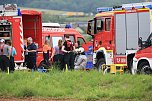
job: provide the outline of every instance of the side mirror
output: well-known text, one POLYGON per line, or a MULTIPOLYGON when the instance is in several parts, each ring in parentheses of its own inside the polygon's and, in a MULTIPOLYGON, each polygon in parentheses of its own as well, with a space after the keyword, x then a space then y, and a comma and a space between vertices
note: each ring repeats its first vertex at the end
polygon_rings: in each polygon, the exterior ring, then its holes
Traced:
POLYGON ((142 48, 143 44, 142 42, 142 38, 141 36, 138 40, 138 46, 142 48))
POLYGON ((90 20, 88 21, 87 34, 90 35, 92 34, 92 21, 94 20, 90 20))

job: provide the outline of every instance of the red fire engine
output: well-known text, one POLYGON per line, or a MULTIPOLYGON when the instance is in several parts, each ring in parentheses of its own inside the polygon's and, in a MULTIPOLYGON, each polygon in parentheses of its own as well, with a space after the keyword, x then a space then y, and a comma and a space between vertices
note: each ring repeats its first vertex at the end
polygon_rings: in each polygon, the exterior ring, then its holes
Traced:
POLYGON ((37 63, 37 67, 43 59, 42 50, 42 46, 45 40, 48 39, 49 39, 51 44, 54 48, 55 45, 57 45, 58 39, 63 39, 66 34, 70 35, 70 38, 74 43, 79 41, 81 46, 82 44, 83 46, 87 52, 88 48, 87 46, 91 44, 89 43, 87 43, 83 36, 77 31, 75 29, 71 28, 65 29, 67 28, 50 28, 44 27, 42 31, 42 17, 41 12, 40 12, 33 10, 22 10, 21 13, 19 9, 17 9, 17 5, 13 4, 9 4, 5 5, 1 5, 0 9, 1 13, 0 18, 0 39, 5 39, 7 43, 7 40, 11 40, 12 42, 12 46, 16 48, 17 54, 15 57, 15 63, 16 63, 20 64, 24 62, 24 40, 26 40, 26 38, 31 37, 33 38, 33 42, 35 42, 38 46, 37 63), (43 34, 42 32, 43 30, 43 34), (7 33, 7 37, 6 35, 7 33))
POLYGON ((132 72, 133 74, 138 73, 148 74, 152 74, 152 32, 151 34, 146 41, 142 41, 140 37, 139 41, 139 45, 141 48, 135 55, 133 59, 133 65, 132 72))
POLYGON ((133 57, 134 57, 136 52, 138 49, 138 38, 141 37, 145 40, 147 39, 150 32, 151 32, 150 25, 151 25, 150 18, 150 13, 149 6, 151 6, 151 4, 142 3, 140 4, 131 4, 129 5, 127 4, 117 8, 97 8, 100 13, 96 14, 95 18, 89 21, 88 22, 88 28, 87 33, 92 36, 93 40, 93 48, 94 52, 93 57, 93 63, 99 70, 101 69, 103 64, 105 64, 109 66, 121 67, 121 66, 125 67, 129 67, 128 69, 130 70, 132 66, 133 57))
MULTIPOLYGON (((74 42, 72 43, 79 43, 79 45, 83 47, 85 50, 86 51, 88 51, 88 46, 92 43, 86 42, 86 40, 84 38, 79 32, 72 28, 52 28, 48 26, 47 27, 43 27, 42 30, 42 43, 46 42, 45 41, 45 40, 49 40, 52 47, 56 46, 57 44, 58 46, 58 40, 61 39, 64 41, 64 39, 65 35, 69 35, 70 39, 74 42)), ((42 51, 39 51, 38 54, 37 61, 37 65, 41 62, 43 61, 43 56, 42 51)))
POLYGON ((2 39, 2 38, 6 40, 6 43, 9 40, 13 41, 12 42, 12 46, 15 47, 16 51, 17 51, 17 55, 15 57, 15 62, 18 63, 23 63, 24 61, 24 39, 29 38, 27 37, 32 37, 34 42, 36 42, 41 49, 42 45, 42 24, 41 13, 33 10, 22 10, 21 13, 19 9, 17 9, 17 4, 7 4, 5 5, 1 5, 0 8, 0 39, 2 39))

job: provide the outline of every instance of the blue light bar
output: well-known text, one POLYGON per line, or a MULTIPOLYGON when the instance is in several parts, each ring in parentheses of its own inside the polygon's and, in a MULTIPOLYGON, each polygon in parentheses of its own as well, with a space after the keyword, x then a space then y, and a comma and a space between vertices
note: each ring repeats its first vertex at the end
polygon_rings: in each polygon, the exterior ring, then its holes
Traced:
POLYGON ((65 28, 72 28, 72 25, 70 24, 66 24, 65 28))
POLYGON ((152 9, 152 2, 143 2, 141 3, 136 3, 126 4, 122 4, 122 7, 126 9, 127 10, 132 9, 133 6, 134 8, 139 9, 145 7, 151 9, 152 9))
POLYGON ((152 5, 146 5, 148 6, 144 6, 147 8, 152 9, 152 5))
POLYGON ((20 9, 18 7, 17 11, 18 9, 18 16, 21 16, 22 15, 20 9))
POLYGON ((147 8, 152 9, 152 2, 143 2, 143 4, 142 2, 143 6, 145 6, 147 8))
POLYGON ((122 10, 123 7, 125 10, 130 10, 134 8, 138 9, 145 8, 143 7, 148 8, 152 10, 152 2, 143 2, 141 3, 136 3, 126 4, 122 4, 122 6, 114 7, 100 7, 96 9, 98 13, 99 11, 99 13, 102 12, 106 12, 116 10, 122 10))
POLYGON ((116 8, 113 10, 118 11, 122 10, 122 8, 116 8))
POLYGON ((103 12, 112 11, 114 9, 111 7, 99 7, 98 9, 97 7, 97 12, 103 12))

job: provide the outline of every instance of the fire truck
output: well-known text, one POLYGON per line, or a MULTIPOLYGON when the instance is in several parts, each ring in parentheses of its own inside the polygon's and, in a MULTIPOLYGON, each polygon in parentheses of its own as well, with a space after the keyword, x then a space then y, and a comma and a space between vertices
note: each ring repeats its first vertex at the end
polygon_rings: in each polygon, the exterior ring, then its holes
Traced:
POLYGON ((152 32, 146 41, 142 41, 142 38, 139 38, 139 44, 140 48, 136 53, 133 59, 133 64, 132 73, 134 74, 138 73, 143 74, 152 74, 152 32))
POLYGON ((22 64, 23 63, 25 58, 24 55, 24 45, 26 44, 26 40, 28 37, 32 37, 34 43, 38 45, 37 60, 37 66, 43 61, 43 57, 42 46, 46 39, 51 41, 50 42, 50 43, 53 47, 57 45, 59 39, 60 39, 64 40, 64 36, 66 35, 70 35, 70 39, 75 43, 75 42, 79 42, 81 46, 85 47, 85 51, 88 51, 88 46, 92 43, 86 42, 86 41, 82 35, 79 32, 72 28, 55 28, 45 27, 47 26, 42 27, 42 17, 41 12, 40 12, 33 10, 22 10, 18 9, 16 4, 8 4, 4 5, 1 5, 0 8, 0 39, 5 39, 6 43, 7 43, 8 39, 12 41, 12 46, 16 48, 17 54, 14 58, 15 58, 15 63, 20 64, 22 64))
POLYGON ((140 36, 144 40, 148 39, 149 34, 151 31, 151 13, 149 8, 151 8, 151 3, 135 3, 133 4, 123 4, 122 6, 97 8, 98 12, 99 12, 94 18, 94 19, 88 21, 88 23, 87 34, 91 35, 93 39, 93 52, 94 50, 93 59, 93 63, 97 68, 97 69, 101 70, 103 66, 103 64, 110 66, 121 67, 125 67, 129 69, 131 72, 133 58, 135 54, 139 47, 138 46, 138 39, 140 36))
POLYGON ((86 40, 84 38, 79 32, 72 28, 55 28, 43 27, 42 30, 42 34, 43 32, 42 37, 43 43, 46 39, 50 40, 50 42, 53 47, 57 45, 58 45, 58 41, 59 39, 64 40, 64 36, 69 35, 69 36, 72 41, 72 42, 76 43, 76 42, 80 43, 80 45, 87 43, 86 42, 86 40))
POLYGON ((41 12, 36 11, 32 10, 24 10, 20 11, 20 9, 18 9, 16 4, 6 4, 4 5, 0 5, 0 39, 5 39, 6 44, 8 40, 12 41, 12 46, 16 48, 17 54, 14 58, 15 58, 15 63, 16 63, 20 64, 24 62, 24 39, 29 38, 27 37, 32 37, 34 42, 37 43, 39 48, 43 47, 42 46, 42 23, 41 12))
MULTIPOLYGON (((71 39, 73 43, 79 43, 79 46, 81 46, 85 49, 86 53, 88 50, 88 46, 92 45, 92 44, 91 42, 87 42, 85 39, 76 29, 72 28, 56 28, 46 25, 48 26, 43 26, 42 29, 42 43, 46 42, 45 41, 45 40, 49 40, 50 41, 50 45, 53 47, 57 46, 58 44, 58 40, 60 39, 64 41, 64 37, 67 35, 68 35, 70 39, 71 39)), ((42 50, 40 51, 38 51, 37 62, 38 65, 40 63, 43 62, 43 57, 42 50)))

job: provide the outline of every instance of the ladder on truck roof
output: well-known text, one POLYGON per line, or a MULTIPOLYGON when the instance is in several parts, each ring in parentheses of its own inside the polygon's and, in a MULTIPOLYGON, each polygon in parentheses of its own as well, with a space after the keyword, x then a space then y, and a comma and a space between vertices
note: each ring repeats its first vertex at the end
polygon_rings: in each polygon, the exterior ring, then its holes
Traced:
POLYGON ((136 3, 126 4, 122 4, 122 8, 129 9, 133 8, 133 7, 137 9, 143 8, 143 7, 147 8, 152 9, 152 2, 144 2, 140 3, 136 3))
POLYGON ((98 13, 103 12, 105 12, 117 10, 121 10, 126 9, 124 10, 129 10, 133 8, 139 9, 142 8, 148 8, 152 10, 152 2, 144 2, 140 3, 133 3, 127 4, 123 4, 119 6, 109 7, 99 7, 96 9, 98 13))

